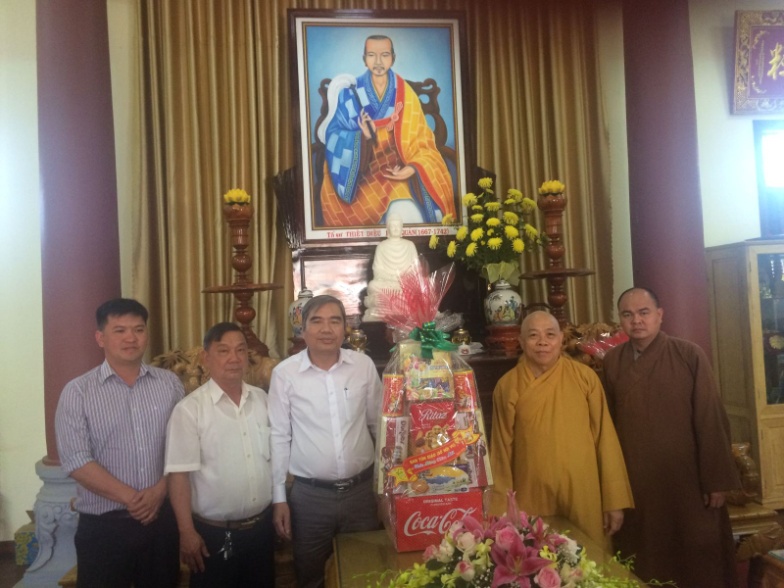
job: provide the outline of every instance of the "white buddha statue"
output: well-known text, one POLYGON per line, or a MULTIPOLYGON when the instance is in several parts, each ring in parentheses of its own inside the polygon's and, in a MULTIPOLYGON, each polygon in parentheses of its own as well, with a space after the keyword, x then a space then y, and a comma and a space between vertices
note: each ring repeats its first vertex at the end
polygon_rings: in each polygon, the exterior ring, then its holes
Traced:
POLYGON ((372 266, 373 272, 373 279, 368 283, 367 294, 364 300, 366 311, 363 317, 364 322, 378 322, 383 319, 377 314, 378 294, 383 289, 400 290, 399 276, 410 268, 417 262, 418 254, 416 247, 413 242, 402 238, 403 222, 399 214, 387 213, 387 238, 379 243, 376 247, 372 266))

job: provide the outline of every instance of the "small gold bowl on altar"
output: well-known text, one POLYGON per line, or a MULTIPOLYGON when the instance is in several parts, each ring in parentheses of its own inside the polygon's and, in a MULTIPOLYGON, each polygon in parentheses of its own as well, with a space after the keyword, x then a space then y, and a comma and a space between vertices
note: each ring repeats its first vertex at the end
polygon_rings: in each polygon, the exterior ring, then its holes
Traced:
POLYGON ((453 332, 451 339, 452 343, 459 345, 467 345, 471 343, 471 338, 470 334, 466 329, 462 328, 458 328, 453 332))

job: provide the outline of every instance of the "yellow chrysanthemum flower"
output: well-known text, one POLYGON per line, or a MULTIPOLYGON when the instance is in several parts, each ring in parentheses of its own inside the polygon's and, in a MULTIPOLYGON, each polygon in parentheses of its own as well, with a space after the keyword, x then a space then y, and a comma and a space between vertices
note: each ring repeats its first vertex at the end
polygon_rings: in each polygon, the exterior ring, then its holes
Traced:
POLYGON ((518 215, 513 212, 509 211, 505 211, 503 214, 503 219, 506 224, 511 225, 517 225, 519 219, 518 215))
POLYGON ((451 213, 447 213, 442 219, 441 224, 444 225, 449 225, 454 223, 455 219, 454 220, 454 215, 451 213))
POLYGON ((470 220, 475 223, 480 223, 484 220, 484 215, 482 214, 478 214, 478 213, 470 216, 470 220))
POLYGON ((496 201, 490 201, 484 204, 484 206, 487 211, 492 212, 497 212, 501 207, 501 203, 500 203, 496 201))
POLYGON ((223 197, 225 202, 231 204, 246 204, 250 202, 250 196, 245 190, 236 188, 228 191, 223 197))
POLYGON ((434 234, 430 236, 429 244, 429 248, 432 249, 436 249, 438 244, 438 236, 434 234))
POLYGON ((468 233, 468 228, 465 226, 461 226, 458 230, 455 237, 457 241, 461 241, 462 242, 467 237, 468 233))
POLYGON ((489 189, 491 188, 493 184, 493 180, 492 179, 488 177, 484 177, 479 180, 478 183, 480 187, 481 188, 485 190, 489 189))
POLYGON ((517 203, 517 201, 512 198, 506 198, 508 199, 504 200, 504 205, 509 206, 511 206, 517 203))
POLYGON ((475 212, 480 212, 480 213, 484 211, 484 207, 481 205, 476 204, 472 206, 471 205, 471 210, 475 212))
POLYGON ((487 226, 491 227, 495 227, 500 225, 501 224, 501 220, 496 217, 491 217, 486 220, 486 222, 487 226))
POLYGON ((502 238, 496 237, 489 239, 487 243, 488 247, 493 250, 498 250, 501 246, 503 242, 502 238))
POLYGON ((468 193, 463 196, 462 202, 465 207, 469 207, 476 203, 477 199, 476 195, 473 193, 468 193))
POLYGON ((450 242, 447 247, 446 253, 449 258, 453 258, 455 256, 457 248, 457 245, 455 241, 450 241, 450 242))
POLYGON ((557 180, 550 180, 544 182, 539 189, 539 194, 562 194, 565 190, 565 185, 557 180))
POLYGON ((536 202, 529 198, 523 198, 520 204, 525 214, 529 214, 533 212, 537 207, 536 202))
POLYGON ((477 248, 477 243, 473 242, 467 246, 465 253, 467 257, 472 257, 475 255, 477 248))
POLYGON ((504 228, 504 233, 508 239, 514 239, 518 237, 519 233, 518 229, 514 226, 510 225, 506 225, 504 228))
POLYGON ((484 235, 484 229, 480 227, 473 230, 470 235, 471 241, 475 242, 480 240, 484 235))
POLYGON ((511 198, 518 202, 522 199, 523 195, 521 191, 513 188, 510 188, 507 193, 511 198))
POLYGON ((517 238, 513 240, 512 245, 514 252, 518 253, 522 253, 525 249, 525 244, 522 239, 517 238))
POLYGON ((526 236, 530 239, 535 239, 539 237, 539 232, 536 228, 531 225, 526 223, 524 227, 524 229, 526 236))

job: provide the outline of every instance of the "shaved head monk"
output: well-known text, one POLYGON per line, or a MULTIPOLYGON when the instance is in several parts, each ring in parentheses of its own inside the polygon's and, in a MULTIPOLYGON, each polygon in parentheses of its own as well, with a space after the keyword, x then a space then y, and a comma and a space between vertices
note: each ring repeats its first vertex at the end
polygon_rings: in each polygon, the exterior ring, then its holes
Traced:
POLYGON ((563 336, 557 320, 547 312, 537 311, 526 316, 521 325, 520 342, 524 353, 516 367, 502 377, 494 390, 492 440, 490 449, 492 470, 495 482, 490 506, 494 514, 501 514, 505 508, 507 490, 515 490, 519 507, 532 515, 546 516, 555 515, 567 518, 599 544, 610 548, 609 536, 619 530, 623 522, 623 509, 634 505, 619 442, 608 411, 601 383, 592 369, 560 354, 563 336))
POLYGON ((738 585, 731 525, 725 504, 724 492, 741 486, 731 453, 729 422, 718 393, 709 361, 702 349, 693 343, 666 335, 661 329, 664 312, 655 293, 645 288, 631 288, 619 296, 618 307, 621 326, 631 340, 608 352, 604 359, 604 382, 610 408, 625 456, 636 505, 635 510, 629 513, 623 529, 613 540, 624 556, 635 555, 634 572, 643 580, 675 581, 678 586, 692 588, 731 588, 738 585))

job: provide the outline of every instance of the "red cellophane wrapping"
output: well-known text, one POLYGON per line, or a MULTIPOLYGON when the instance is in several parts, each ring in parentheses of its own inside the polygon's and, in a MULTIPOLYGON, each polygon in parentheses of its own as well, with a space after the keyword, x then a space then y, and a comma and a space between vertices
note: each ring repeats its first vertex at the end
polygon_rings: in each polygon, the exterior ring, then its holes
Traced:
POLYGON ((479 403, 474 372, 455 351, 450 350, 443 332, 438 333, 438 305, 452 281, 452 265, 428 275, 426 266, 421 265, 401 276, 401 292, 381 293, 379 306, 387 324, 412 333, 421 340, 408 339, 398 343, 383 375, 384 392, 377 444, 376 490, 381 502, 384 523, 398 552, 421 550, 438 541, 454 522, 469 514, 481 519, 484 515, 484 490, 492 484, 482 410, 479 403), (442 343, 430 349, 433 339, 442 343))

